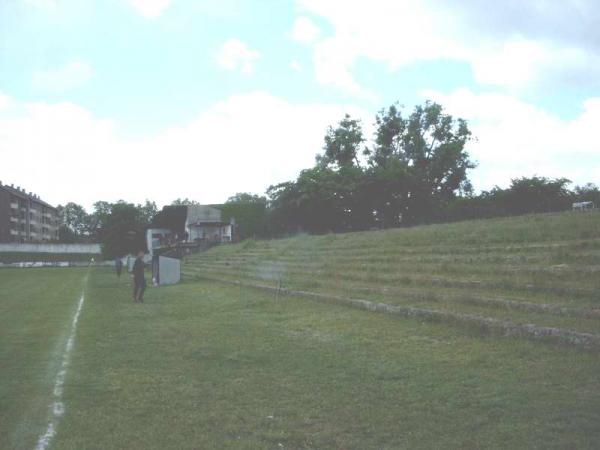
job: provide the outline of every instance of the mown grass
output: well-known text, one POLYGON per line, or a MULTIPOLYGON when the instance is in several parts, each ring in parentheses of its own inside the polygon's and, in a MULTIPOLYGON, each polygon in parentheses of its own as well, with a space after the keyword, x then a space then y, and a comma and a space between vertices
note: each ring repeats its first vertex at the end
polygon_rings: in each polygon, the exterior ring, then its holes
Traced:
MULTIPOLYGON (((299 237, 275 241, 253 241, 217 248, 189 259, 184 266, 184 282, 175 286, 148 289, 145 305, 131 303, 129 279, 118 281, 109 268, 92 268, 63 393, 65 410, 51 449, 367 449, 596 448, 600 438, 600 359, 597 352, 566 345, 481 334, 477 329, 380 314, 203 280, 196 277, 211 276, 289 287, 386 302, 596 332, 600 319, 571 312, 594 312, 598 308, 597 283, 577 271, 600 256, 600 231, 597 214, 560 214, 338 236, 299 237), (482 304, 484 298, 569 308, 571 313, 534 312, 482 304), (543 268, 561 264, 559 277, 552 270, 510 272, 510 267, 543 268)), ((46 425, 59 361, 86 269, 0 269, 0 448, 32 448, 46 425)))
POLYGON ((286 449, 593 448, 600 438, 599 361, 596 354, 559 346, 543 345, 515 339, 493 339, 440 324, 427 324, 297 299, 266 294, 255 290, 201 282, 149 290, 144 305, 130 303, 128 285, 118 283, 109 269, 96 269, 90 279, 65 392, 66 411, 53 447, 63 449, 122 448, 167 449, 286 449))
POLYGON ((0 449, 34 449, 39 434, 46 428, 54 381, 62 349, 67 338, 67 325, 75 309, 77 301, 83 287, 82 280, 87 269, 72 268, 68 270, 58 269, 0 269, 0 449))

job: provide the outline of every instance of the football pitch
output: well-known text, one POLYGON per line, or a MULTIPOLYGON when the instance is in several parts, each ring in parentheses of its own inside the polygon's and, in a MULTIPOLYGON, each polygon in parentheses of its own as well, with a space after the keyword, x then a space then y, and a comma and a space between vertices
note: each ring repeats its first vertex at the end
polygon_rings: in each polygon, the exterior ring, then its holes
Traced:
POLYGON ((600 359, 597 352, 553 343, 482 335, 469 329, 384 315, 236 286, 229 286, 207 281, 185 282, 172 287, 148 288, 144 305, 132 303, 128 276, 119 281, 110 269, 96 267, 55 269, 0 269, 0 449, 201 449, 296 449, 597 448, 600 436, 600 359))

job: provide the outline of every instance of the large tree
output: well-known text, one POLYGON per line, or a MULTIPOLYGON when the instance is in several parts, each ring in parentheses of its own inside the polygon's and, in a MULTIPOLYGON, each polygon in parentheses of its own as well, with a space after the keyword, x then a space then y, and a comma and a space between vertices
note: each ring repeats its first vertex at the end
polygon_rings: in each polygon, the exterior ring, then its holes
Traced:
POLYGON ((147 201, 144 205, 129 203, 121 200, 115 203, 99 202, 95 203, 95 211, 98 236, 102 244, 103 253, 106 258, 110 258, 136 252, 140 250, 145 250, 145 231, 154 218, 155 203, 147 201))
POLYGON ((572 194, 567 187, 571 181, 565 178, 549 179, 544 177, 534 176, 532 177, 524 177, 513 179, 510 187, 503 195, 507 211, 511 214, 522 214, 538 212, 549 212, 567 209, 570 205, 572 198, 572 194))
POLYGON ((375 146, 367 151, 373 176, 384 178, 379 181, 385 185, 396 184, 398 180, 390 179, 390 167, 396 172, 398 177, 404 179, 401 183, 401 192, 397 188, 385 189, 385 205, 398 205, 393 214, 402 215, 403 221, 414 222, 426 220, 439 205, 447 202, 456 196, 462 187, 468 188, 467 170, 476 167, 465 148, 466 144, 471 138, 471 133, 464 119, 456 119, 444 112, 442 106, 436 103, 427 102, 423 105, 416 106, 409 116, 405 117, 398 105, 393 105, 386 110, 380 111, 376 118, 375 146))
POLYGON ((232 217, 236 222, 235 239, 244 239, 253 237, 266 237, 268 232, 267 215, 267 201, 266 197, 248 193, 238 193, 229 198, 225 204, 218 206, 222 213, 222 219, 228 222, 232 217))
POLYGON ((361 148, 365 140, 362 128, 360 121, 353 119, 347 113, 335 128, 330 126, 327 130, 324 140, 323 154, 316 157, 318 164, 327 167, 333 167, 337 169, 360 166, 359 155, 361 152, 361 148))
POLYGON ((106 218, 101 234, 103 247, 103 253, 106 258, 112 258, 135 252, 144 248, 143 232, 145 224, 139 209, 133 204, 121 201, 111 205, 110 213, 106 218))
POLYGON ((73 240, 75 241, 89 234, 90 217, 83 207, 73 202, 70 202, 63 206, 61 204, 57 207, 60 223, 63 228, 63 236, 69 236, 69 240, 73 240), (68 233, 64 228, 68 228, 72 233, 68 233))
POLYGON ((323 152, 316 157, 316 166, 301 172, 296 180, 270 187, 268 191, 272 209, 271 217, 276 228, 291 231, 299 229, 314 232, 338 231, 398 226, 402 223, 414 223, 435 218, 438 210, 461 192, 470 190, 466 171, 475 166, 465 149, 471 135, 466 122, 445 113, 440 105, 427 102, 405 117, 400 107, 394 105, 376 115, 376 130, 372 147, 366 147, 361 123, 347 115, 334 127, 329 127, 324 138, 323 152), (361 163, 361 155, 367 156, 366 166, 361 163))

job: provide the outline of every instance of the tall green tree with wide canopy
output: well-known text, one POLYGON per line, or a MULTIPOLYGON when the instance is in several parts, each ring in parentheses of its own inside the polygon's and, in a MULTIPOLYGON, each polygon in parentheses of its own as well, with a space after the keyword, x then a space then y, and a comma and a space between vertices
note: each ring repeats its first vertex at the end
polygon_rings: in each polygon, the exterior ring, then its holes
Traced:
POLYGON ((365 141, 361 124, 359 120, 353 119, 350 115, 346 114, 336 127, 328 127, 324 140, 323 153, 316 156, 317 164, 323 167, 335 168, 339 169, 353 167, 359 167, 360 163, 358 158, 361 151, 361 147, 365 141))
POLYGON ((457 195, 461 187, 468 188, 467 170, 476 167, 465 148, 471 137, 471 133, 465 120, 446 114, 440 104, 429 102, 416 106, 411 114, 405 118, 400 107, 393 105, 387 109, 380 111, 376 118, 375 142, 372 149, 367 150, 372 175, 381 186, 380 191, 384 196, 384 203, 405 222, 418 222, 428 219, 438 205, 446 203, 457 195), (401 183, 397 183, 401 179, 405 180, 401 183), (389 186, 391 182, 397 186, 389 186))
POLYGON ((57 210, 60 222, 60 225, 63 230, 65 236, 69 236, 70 241, 74 242, 89 234, 90 217, 84 208, 80 205, 73 202, 69 202, 63 206, 61 205, 57 206, 57 210))
POLYGON ((402 223, 415 223, 433 219, 440 205, 445 205, 462 190, 469 190, 467 171, 475 166, 464 147, 472 137, 466 122, 445 113, 439 104, 428 102, 416 107, 410 115, 404 116, 401 108, 395 104, 377 113, 375 135, 371 147, 366 146, 361 122, 347 115, 334 127, 329 127, 324 138, 323 152, 317 155, 315 167, 302 171, 296 180, 270 187, 268 193, 271 200, 272 218, 279 228, 286 228, 291 231, 300 229, 313 232, 339 231, 398 226, 402 223), (366 163, 361 164, 361 156, 367 156, 366 163))

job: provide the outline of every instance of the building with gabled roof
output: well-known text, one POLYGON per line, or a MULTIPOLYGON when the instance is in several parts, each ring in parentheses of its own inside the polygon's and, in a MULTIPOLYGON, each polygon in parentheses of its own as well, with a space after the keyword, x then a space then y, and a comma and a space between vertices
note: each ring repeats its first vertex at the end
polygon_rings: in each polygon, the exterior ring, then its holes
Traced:
POLYGON ((156 250, 172 246, 177 243, 202 244, 229 243, 233 241, 235 229, 235 222, 233 218, 228 221, 223 220, 221 210, 215 207, 206 205, 173 205, 164 207, 155 217, 152 224, 146 231, 146 239, 148 250, 151 254, 156 250))

